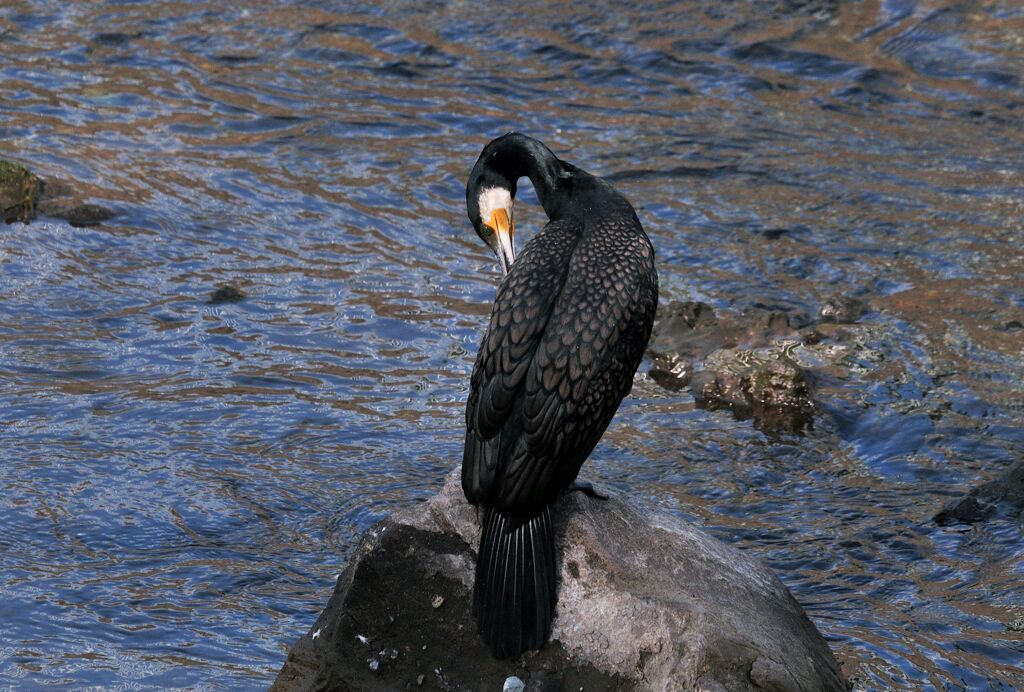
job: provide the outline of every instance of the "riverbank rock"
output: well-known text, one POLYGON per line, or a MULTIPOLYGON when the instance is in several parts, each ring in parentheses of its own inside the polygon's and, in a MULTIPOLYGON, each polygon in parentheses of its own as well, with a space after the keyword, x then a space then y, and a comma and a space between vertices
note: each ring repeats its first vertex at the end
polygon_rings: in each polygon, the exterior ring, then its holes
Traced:
POLYGON ((759 562, 670 515, 638 510, 618 496, 602 501, 571 492, 556 505, 556 538, 560 571, 559 599, 550 643, 541 651, 528 653, 511 662, 494 660, 477 636, 470 612, 472 583, 479 528, 476 511, 463 500, 457 469, 435 498, 389 517, 368 532, 340 577, 327 606, 308 633, 294 645, 272 688, 276 691, 323 689, 353 690, 384 689, 498 690, 513 676, 524 682, 526 690, 846 690, 839 668, 823 638, 779 580, 759 562))
POLYGON ((0 215, 7 224, 18 222, 28 224, 39 215, 65 219, 72 227, 84 227, 96 225, 114 217, 114 212, 102 206, 83 202, 68 183, 58 180, 44 180, 22 166, 0 158, 0 215))
POLYGON ((975 523, 986 519, 997 510, 1000 504, 1019 511, 1024 509, 1024 459, 1014 463, 1000 476, 973 489, 968 494, 949 503, 945 508, 935 515, 934 520, 941 525, 948 525, 956 523, 975 523))

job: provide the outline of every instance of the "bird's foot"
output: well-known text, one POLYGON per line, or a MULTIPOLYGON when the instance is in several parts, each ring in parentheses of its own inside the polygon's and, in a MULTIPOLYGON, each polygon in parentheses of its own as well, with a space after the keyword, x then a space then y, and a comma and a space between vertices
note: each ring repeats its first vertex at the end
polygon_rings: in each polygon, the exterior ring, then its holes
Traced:
POLYGON ((589 497, 603 501, 609 499, 608 496, 600 494, 590 482, 584 482, 574 481, 566 490, 567 493, 577 491, 583 493, 589 497))

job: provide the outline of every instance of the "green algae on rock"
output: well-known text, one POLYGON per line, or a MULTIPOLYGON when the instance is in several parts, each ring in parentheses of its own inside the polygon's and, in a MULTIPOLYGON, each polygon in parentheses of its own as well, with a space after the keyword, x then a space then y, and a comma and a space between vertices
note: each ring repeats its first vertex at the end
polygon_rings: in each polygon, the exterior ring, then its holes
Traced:
POLYGON ((0 211, 6 223, 12 223, 19 220, 23 223, 28 223, 35 217, 36 209, 41 187, 41 180, 25 167, 7 160, 0 158, 0 211))

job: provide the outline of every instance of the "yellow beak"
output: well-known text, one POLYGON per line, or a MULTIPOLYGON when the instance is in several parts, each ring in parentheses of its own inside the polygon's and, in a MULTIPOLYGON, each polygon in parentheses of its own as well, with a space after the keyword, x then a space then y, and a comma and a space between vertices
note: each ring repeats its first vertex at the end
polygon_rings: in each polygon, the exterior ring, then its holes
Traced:
POLYGON ((515 254, 513 241, 514 237, 514 225, 508 214, 506 209, 500 208, 492 212, 488 225, 495 231, 497 238, 495 253, 501 265, 504 274, 508 273, 515 259, 515 254))

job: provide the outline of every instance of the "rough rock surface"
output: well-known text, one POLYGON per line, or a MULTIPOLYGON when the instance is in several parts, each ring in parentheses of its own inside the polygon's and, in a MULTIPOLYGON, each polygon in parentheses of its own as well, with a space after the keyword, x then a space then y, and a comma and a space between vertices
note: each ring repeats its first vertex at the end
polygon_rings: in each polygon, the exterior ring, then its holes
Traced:
POLYGON ((758 562, 670 515, 639 511, 621 498, 598 501, 578 493, 567 494, 556 506, 556 528, 560 573, 559 600, 550 643, 542 651, 528 653, 513 661, 493 660, 476 635, 470 612, 475 546, 480 531, 476 513, 463 499, 457 470, 448 477, 443 491, 429 501, 396 514, 369 531, 340 578, 329 603, 309 632, 294 645, 272 689, 276 691, 318 689, 405 689, 498 690, 510 675, 524 680, 527 690, 635 690, 846 690, 840 671, 824 640, 779 580, 758 562))
POLYGON ((938 524, 947 525, 959 522, 966 523, 976 523, 989 517, 998 507, 1000 503, 1018 510, 1024 509, 1024 459, 1014 463, 1000 476, 971 490, 967 495, 951 502, 933 518, 938 524))
POLYGON ((803 370, 790 355, 790 349, 801 342, 801 335, 784 312, 759 310, 739 315, 717 315, 711 307, 700 302, 673 302, 662 309, 648 349, 654 365, 650 373, 653 379, 666 388, 676 390, 688 387, 699 406, 712 410, 729 409, 740 419, 753 418, 755 425, 762 430, 799 431, 811 423, 813 411, 808 384, 803 370))

